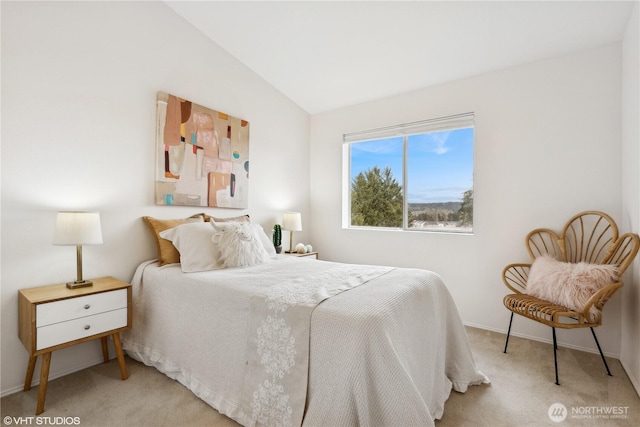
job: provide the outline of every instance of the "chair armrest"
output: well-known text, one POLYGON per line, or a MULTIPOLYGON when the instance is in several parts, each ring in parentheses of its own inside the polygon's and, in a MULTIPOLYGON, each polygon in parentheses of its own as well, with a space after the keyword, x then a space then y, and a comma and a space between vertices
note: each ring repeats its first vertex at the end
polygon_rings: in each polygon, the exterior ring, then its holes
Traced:
POLYGON ((503 282, 509 289, 518 294, 522 294, 525 290, 529 272, 531 265, 530 263, 516 263, 508 265, 503 269, 502 276, 503 282))
POLYGON ((601 311, 603 307, 608 300, 617 290, 623 286, 623 281, 618 281, 605 286, 593 295, 591 297, 587 302, 583 310, 583 314, 590 320, 591 316, 589 316, 589 311, 592 306, 601 311))

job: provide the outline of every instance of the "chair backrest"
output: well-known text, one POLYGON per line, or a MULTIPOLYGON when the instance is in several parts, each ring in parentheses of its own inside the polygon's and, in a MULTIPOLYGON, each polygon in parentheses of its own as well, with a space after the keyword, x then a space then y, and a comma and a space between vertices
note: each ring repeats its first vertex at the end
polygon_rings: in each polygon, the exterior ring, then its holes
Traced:
POLYGON ((585 211, 574 216, 567 222, 560 235, 549 229, 537 229, 529 233, 526 238, 526 245, 532 260, 542 255, 550 255, 561 261, 576 263, 580 261, 595 264, 612 264, 618 266, 618 274, 621 275, 632 262, 640 247, 640 240, 637 234, 629 233, 618 236, 618 228, 614 220, 605 213, 597 211, 585 211))

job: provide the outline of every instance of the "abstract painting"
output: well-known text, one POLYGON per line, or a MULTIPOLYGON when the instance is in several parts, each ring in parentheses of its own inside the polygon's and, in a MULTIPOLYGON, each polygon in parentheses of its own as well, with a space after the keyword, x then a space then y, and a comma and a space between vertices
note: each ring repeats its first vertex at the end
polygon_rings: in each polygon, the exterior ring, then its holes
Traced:
POLYGON ((166 205, 212 207, 246 209, 248 205, 249 163, 249 122, 199 105, 167 93, 159 92, 157 99, 156 172, 156 204, 166 205))

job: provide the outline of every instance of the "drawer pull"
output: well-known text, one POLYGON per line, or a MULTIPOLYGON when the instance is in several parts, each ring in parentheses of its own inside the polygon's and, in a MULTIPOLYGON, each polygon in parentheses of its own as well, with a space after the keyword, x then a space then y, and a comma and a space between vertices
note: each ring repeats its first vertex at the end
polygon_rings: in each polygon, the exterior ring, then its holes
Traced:
POLYGON ((85 330, 89 330, 90 329, 90 325, 85 325, 84 328, 85 330))
POLYGON ((84 307, 84 309, 89 309, 91 307, 90 304, 86 304, 84 307))

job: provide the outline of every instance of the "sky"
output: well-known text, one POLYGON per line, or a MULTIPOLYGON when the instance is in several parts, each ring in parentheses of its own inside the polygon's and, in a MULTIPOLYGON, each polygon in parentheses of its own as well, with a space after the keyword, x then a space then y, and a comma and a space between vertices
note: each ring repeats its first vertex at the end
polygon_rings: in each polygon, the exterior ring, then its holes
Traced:
MULTIPOLYGON (((408 136, 408 203, 419 203, 460 201, 463 193, 473 187, 473 150, 474 128, 452 130, 408 136)), ((390 167, 396 180, 402 185, 403 143, 403 136, 351 144, 351 180, 359 174, 377 165, 380 169, 390 167)))

